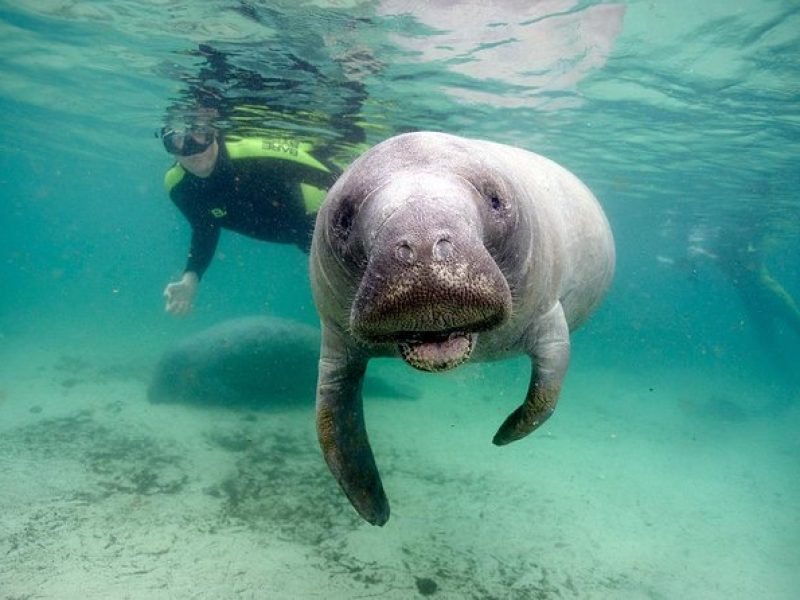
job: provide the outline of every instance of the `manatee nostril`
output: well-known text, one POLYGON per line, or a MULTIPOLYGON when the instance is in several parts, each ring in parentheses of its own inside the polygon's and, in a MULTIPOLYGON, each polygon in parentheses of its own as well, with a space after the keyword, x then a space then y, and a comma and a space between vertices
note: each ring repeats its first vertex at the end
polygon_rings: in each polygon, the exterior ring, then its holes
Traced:
POLYGON ((446 239, 440 239, 433 245, 433 259, 436 261, 444 261, 451 257, 454 251, 453 243, 446 239))
POLYGON ((409 264, 413 264, 415 260, 415 254, 409 243, 403 242, 397 245, 396 252, 396 258, 400 261, 409 264))

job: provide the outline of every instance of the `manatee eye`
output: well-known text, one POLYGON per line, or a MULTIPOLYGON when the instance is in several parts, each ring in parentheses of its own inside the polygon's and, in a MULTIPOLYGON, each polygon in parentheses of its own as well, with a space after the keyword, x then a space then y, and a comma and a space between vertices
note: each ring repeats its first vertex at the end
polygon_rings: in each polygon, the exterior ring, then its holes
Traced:
POLYGON ((355 210, 352 203, 345 199, 340 205, 333 219, 333 227, 335 234, 343 240, 347 240, 352 228, 355 216, 355 210))
POLYGON ((504 197, 504 186, 500 183, 489 180, 483 180, 476 187, 492 212, 498 213, 506 211, 509 207, 504 197))

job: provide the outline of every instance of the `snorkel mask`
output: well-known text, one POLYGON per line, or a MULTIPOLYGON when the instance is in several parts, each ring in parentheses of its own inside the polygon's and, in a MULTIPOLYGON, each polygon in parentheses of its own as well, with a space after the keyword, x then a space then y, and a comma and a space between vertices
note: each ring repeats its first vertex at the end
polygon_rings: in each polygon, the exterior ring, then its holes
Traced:
POLYGON ((204 151, 211 146, 214 141, 216 133, 212 126, 205 124, 196 124, 192 125, 185 125, 180 127, 166 126, 161 130, 161 138, 166 151, 177 156, 190 156, 198 154, 204 151))

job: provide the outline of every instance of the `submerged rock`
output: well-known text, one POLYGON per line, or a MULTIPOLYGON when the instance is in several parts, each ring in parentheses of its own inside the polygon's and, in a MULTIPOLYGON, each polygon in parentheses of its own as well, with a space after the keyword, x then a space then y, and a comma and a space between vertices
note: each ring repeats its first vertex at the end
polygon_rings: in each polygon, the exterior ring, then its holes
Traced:
POLYGON ((425 577, 417 577, 415 580, 418 592, 423 596, 430 596, 434 594, 438 591, 438 585, 433 579, 425 577))

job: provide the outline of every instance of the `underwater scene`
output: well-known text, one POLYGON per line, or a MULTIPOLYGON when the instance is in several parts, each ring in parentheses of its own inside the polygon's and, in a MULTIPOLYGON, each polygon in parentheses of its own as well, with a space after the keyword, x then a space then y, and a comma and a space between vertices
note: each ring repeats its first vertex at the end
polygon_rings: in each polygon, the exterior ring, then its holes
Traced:
POLYGON ((0 599, 602 599, 789 600, 800 597, 800 6, 795 0, 706 1, 584 0, 140 0, 0 0, 0 563, 0 599))

